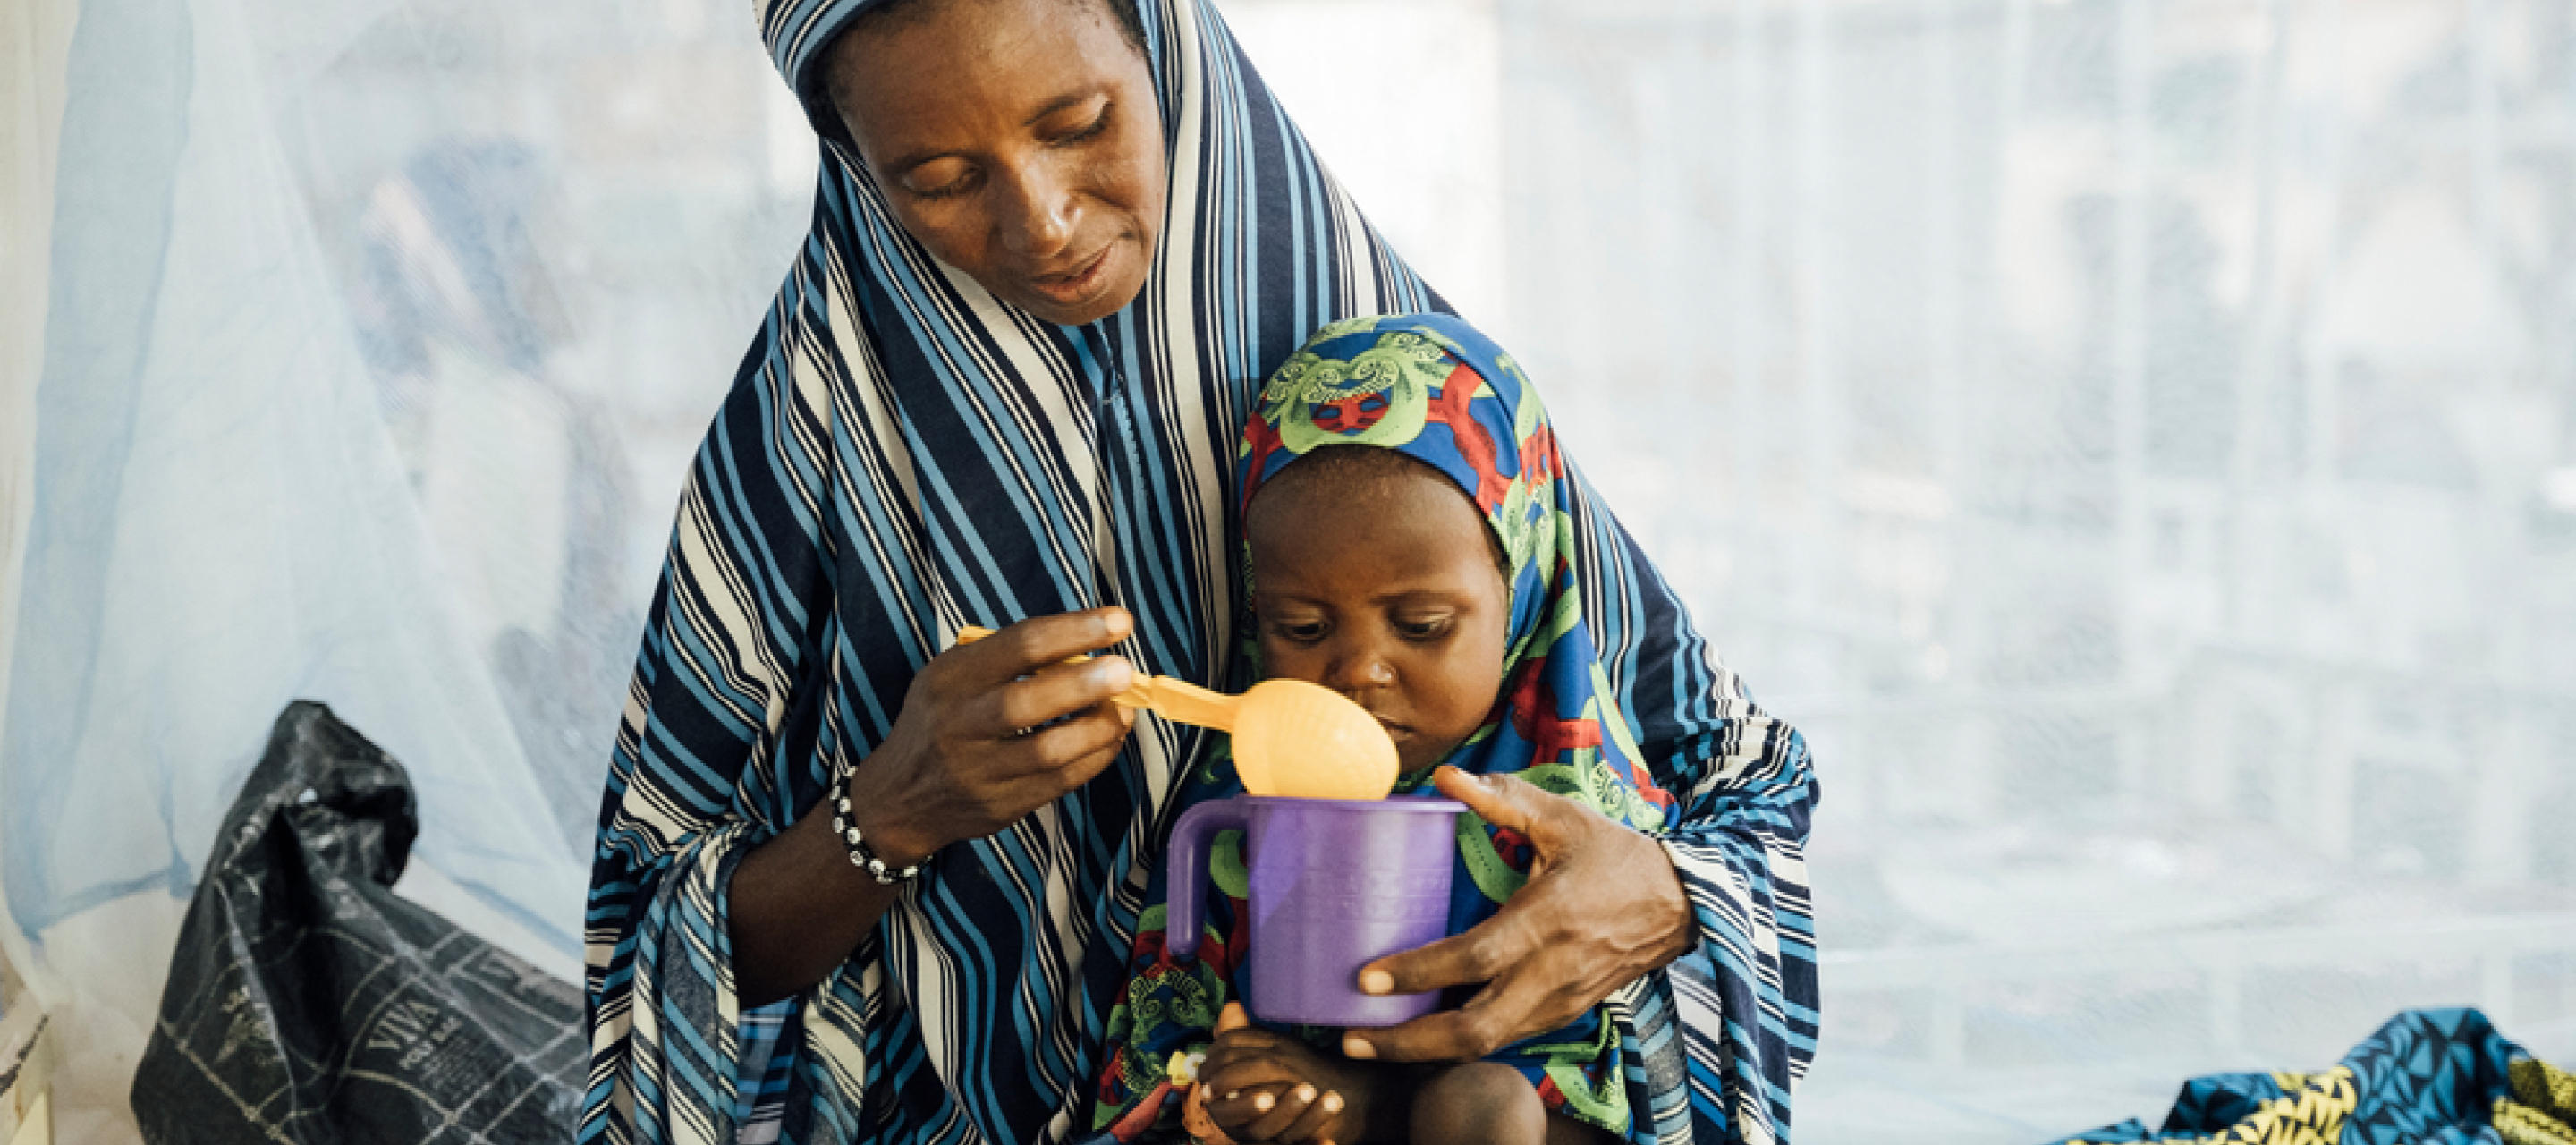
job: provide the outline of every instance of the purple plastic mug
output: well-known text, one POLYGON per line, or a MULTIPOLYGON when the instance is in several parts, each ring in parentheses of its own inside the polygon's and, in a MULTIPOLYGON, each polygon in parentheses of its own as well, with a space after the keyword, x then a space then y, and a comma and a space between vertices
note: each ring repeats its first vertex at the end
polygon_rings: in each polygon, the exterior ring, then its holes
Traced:
POLYGON ((1174 956, 1193 955, 1201 935, 1209 843, 1219 830, 1242 829, 1249 877, 1248 1006, 1267 1022, 1372 1027, 1398 1024, 1436 1009, 1437 992, 1373 996, 1357 990, 1358 970, 1369 961, 1446 938, 1459 801, 1433 797, 1341 800, 1243 795, 1193 806, 1174 825, 1168 855, 1167 945, 1174 956))

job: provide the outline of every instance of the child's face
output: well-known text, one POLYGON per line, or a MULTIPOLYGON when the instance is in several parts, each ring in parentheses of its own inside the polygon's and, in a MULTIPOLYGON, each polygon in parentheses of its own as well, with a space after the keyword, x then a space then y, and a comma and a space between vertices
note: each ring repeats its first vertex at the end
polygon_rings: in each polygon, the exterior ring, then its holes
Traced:
POLYGON ((1258 634, 1267 674, 1322 684, 1354 700, 1387 727, 1406 773, 1435 764, 1483 723, 1500 694, 1510 600, 1483 520, 1460 490, 1426 468, 1409 465, 1364 484, 1296 479, 1293 469, 1256 496, 1246 525, 1253 563, 1258 634))

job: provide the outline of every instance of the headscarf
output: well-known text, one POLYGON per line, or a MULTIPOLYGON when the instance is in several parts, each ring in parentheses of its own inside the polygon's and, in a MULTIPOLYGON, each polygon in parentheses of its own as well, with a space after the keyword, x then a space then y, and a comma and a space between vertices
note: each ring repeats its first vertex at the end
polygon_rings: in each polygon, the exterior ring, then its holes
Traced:
POLYGON ((1539 397, 1513 358, 1465 322, 1448 314, 1352 318, 1327 325, 1274 373, 1244 434, 1236 466, 1244 507, 1285 466, 1320 447, 1346 445, 1388 448, 1431 466, 1466 492, 1503 548, 1511 606, 1505 648, 1504 688, 1492 714, 1445 762, 1479 774, 1516 773, 1545 789, 1576 796, 1631 828, 1658 832, 1677 825, 1674 801, 1649 772, 1604 670, 1585 607, 1598 571, 1582 531, 1590 500, 1565 456, 1539 397))
MULTIPOLYGON (((1440 303, 1376 237, 1316 161, 1207 3, 1139 0, 1170 166, 1164 236, 1141 294, 1120 312, 1084 327, 1055 327, 1012 307, 933 257, 893 220, 863 161, 835 132, 824 138, 812 228, 690 470, 607 781, 586 922, 592 1070, 579 1136, 592 1141, 732 1142, 750 1090, 773 1102, 785 1140, 1061 1142, 1087 1104, 1109 1001, 1117 991, 1176 770, 1200 751, 1196 734, 1144 726, 1103 775, 995 836, 947 847, 843 967, 801 995, 778 1047, 779 1075, 738 1077, 744 1051, 727 918, 729 878, 742 855, 817 806, 837 768, 856 765, 886 738, 916 671, 966 624, 989 625, 1114 603, 1134 612, 1136 634, 1120 651, 1160 672, 1220 687, 1232 684, 1231 448, 1262 376, 1316 324, 1346 315, 1440 303)), ((772 0, 760 9, 763 31, 789 85, 810 94, 826 41, 872 0, 772 0)))
MULTIPOLYGON (((1244 432, 1236 467, 1244 508, 1285 467, 1317 449, 1340 445, 1389 449, 1427 465, 1467 494, 1503 552, 1509 603, 1500 691, 1486 720, 1441 761, 1474 774, 1510 774, 1573 799, 1634 830, 1659 833, 1678 825, 1676 801, 1650 773, 1601 663, 1585 610, 1586 582, 1594 576, 1581 531, 1584 497, 1535 390, 1510 356, 1456 317, 1430 314, 1349 319, 1325 326, 1272 375, 1244 432)), ((1111 1125, 1161 1084, 1170 1055, 1206 1046, 1216 1009, 1239 991, 1249 938, 1240 832, 1220 833, 1208 866, 1218 881, 1198 956, 1176 959, 1167 952, 1157 893, 1139 934, 1130 989, 1110 1018, 1111 1055, 1096 1120, 1111 1125)), ((1527 1040, 1490 1059, 1522 1070, 1551 1111, 1651 1143, 1653 1126, 1632 1124, 1631 1109, 1648 1107, 1651 1094, 1629 1095, 1614 1014, 1598 1006, 1568 1026, 1527 1040)), ((1470 813, 1460 816, 1449 925, 1452 935, 1484 922, 1526 881, 1533 853, 1529 840, 1470 813)), ((1192 777, 1185 804, 1239 795, 1244 787, 1230 765, 1219 760, 1192 777)), ((1398 795, 1429 793, 1430 767, 1399 778, 1398 795)), ((1250 616, 1242 623, 1246 656, 1258 663, 1250 616)), ((1338 1039, 1310 1031, 1327 1053, 1338 1039)), ((1247 540, 1243 558, 1257 593, 1247 540)))

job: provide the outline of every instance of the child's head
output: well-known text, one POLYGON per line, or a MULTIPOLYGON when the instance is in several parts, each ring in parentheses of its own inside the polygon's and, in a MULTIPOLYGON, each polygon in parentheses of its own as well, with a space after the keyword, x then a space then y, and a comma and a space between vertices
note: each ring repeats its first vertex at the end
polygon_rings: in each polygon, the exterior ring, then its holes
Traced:
MULTIPOLYGON (((1502 348, 1453 315, 1419 314, 1352 318, 1321 328, 1267 379, 1235 457, 1249 568, 1252 630, 1265 674, 1308 680, 1347 694, 1390 726, 1406 778, 1398 790, 1418 791, 1429 765, 1444 762, 1480 774, 1518 774, 1550 790, 1588 793, 1606 814, 1642 829, 1665 826, 1675 801, 1654 782, 1592 627, 1598 600, 1634 621, 1635 589, 1652 577, 1613 526, 1594 516, 1530 380, 1502 348)), ((1520 844, 1496 835, 1496 855, 1511 867, 1520 844)), ((1479 893, 1503 894, 1507 888, 1479 883, 1479 893)))
MULTIPOLYGON (((1623 564, 1624 547, 1581 544, 1587 508, 1533 385, 1506 352, 1456 317, 1434 314, 1353 318, 1322 328, 1267 379, 1236 458, 1250 575, 1251 623, 1264 673, 1316 682, 1350 696, 1389 725, 1411 791, 1431 764, 1446 762, 1478 774, 1517 773, 1553 790, 1605 791, 1652 788, 1588 623, 1591 594, 1622 603, 1639 572, 1623 564)), ((1637 825, 1661 823, 1660 794, 1615 813, 1637 825)))
POLYGON ((1511 605, 1503 554, 1496 536, 1464 489, 1433 466, 1391 449, 1327 444, 1290 462, 1258 490, 1245 513, 1257 637, 1266 674, 1321 683, 1353 699, 1385 725, 1395 742, 1402 771, 1411 773, 1435 764, 1486 721, 1502 687, 1511 605))

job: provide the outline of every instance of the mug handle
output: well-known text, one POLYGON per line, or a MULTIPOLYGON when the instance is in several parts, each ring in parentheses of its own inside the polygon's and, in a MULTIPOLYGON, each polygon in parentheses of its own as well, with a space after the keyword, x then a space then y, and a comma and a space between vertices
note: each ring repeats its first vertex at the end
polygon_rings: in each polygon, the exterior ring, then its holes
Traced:
POLYGON ((1167 953, 1177 958, 1195 955, 1203 926, 1203 903, 1208 881, 1207 864, 1209 843, 1220 830, 1247 830, 1249 808, 1242 795, 1200 804, 1185 811, 1173 828, 1167 850, 1167 900, 1165 929, 1167 953))

